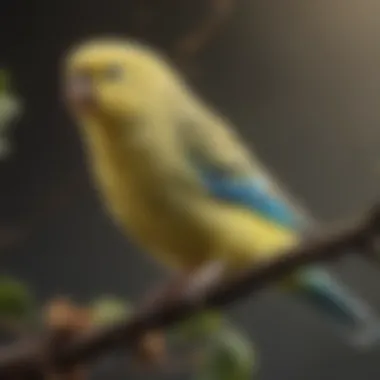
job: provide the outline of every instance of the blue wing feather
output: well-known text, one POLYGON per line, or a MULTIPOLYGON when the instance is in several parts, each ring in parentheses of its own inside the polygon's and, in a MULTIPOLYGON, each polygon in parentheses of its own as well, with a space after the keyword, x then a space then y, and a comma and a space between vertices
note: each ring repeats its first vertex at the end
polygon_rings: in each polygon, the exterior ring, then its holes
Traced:
POLYGON ((233 179, 227 178, 223 175, 218 173, 209 173, 203 172, 203 181, 204 185, 213 196, 219 199, 235 203, 251 209, 265 218, 278 224, 290 229, 296 229, 300 228, 300 221, 297 217, 292 209, 285 202, 274 195, 270 190, 269 186, 264 179, 257 177, 233 179))

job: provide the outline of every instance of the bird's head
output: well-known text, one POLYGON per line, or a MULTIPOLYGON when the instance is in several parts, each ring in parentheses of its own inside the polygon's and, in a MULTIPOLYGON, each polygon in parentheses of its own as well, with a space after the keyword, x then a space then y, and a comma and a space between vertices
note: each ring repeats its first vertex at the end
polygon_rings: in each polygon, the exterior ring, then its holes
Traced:
POLYGON ((69 109, 74 116, 80 118, 92 117, 97 118, 109 118, 117 121, 137 117, 142 113, 159 106, 169 93, 174 91, 178 84, 175 73, 158 53, 147 47, 129 40, 104 39, 87 42, 77 47, 66 57, 64 68, 64 93, 69 109))

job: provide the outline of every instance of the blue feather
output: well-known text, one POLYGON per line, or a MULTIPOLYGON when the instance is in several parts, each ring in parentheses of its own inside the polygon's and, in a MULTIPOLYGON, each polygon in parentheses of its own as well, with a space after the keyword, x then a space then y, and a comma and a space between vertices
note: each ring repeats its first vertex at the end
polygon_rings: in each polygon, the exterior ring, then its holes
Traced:
POLYGON ((287 228, 296 229, 300 227, 299 220, 291 209, 287 206, 285 202, 271 194, 269 187, 263 180, 257 177, 233 179, 227 178, 221 174, 208 172, 203 172, 203 181, 204 185, 212 195, 214 197, 227 201, 242 205, 260 214, 265 218, 287 228))

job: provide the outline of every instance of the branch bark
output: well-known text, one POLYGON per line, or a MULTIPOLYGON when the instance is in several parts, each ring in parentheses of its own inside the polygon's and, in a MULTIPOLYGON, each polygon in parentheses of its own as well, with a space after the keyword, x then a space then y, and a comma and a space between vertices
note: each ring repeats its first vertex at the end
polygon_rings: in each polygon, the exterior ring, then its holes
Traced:
POLYGON ((236 2, 235 0, 209 0, 210 9, 209 14, 202 19, 197 26, 196 26, 189 32, 180 38, 175 44, 174 55, 177 60, 182 64, 188 63, 189 58, 191 58, 202 51, 214 38, 223 27, 231 14, 236 2))
POLYGON ((197 286, 193 287, 190 279, 182 293, 170 303, 163 303, 155 306, 150 309, 145 308, 137 311, 133 317, 127 321, 79 334, 62 347, 58 347, 46 357, 46 340, 42 338, 26 342, 21 341, 4 347, 0 350, 0 379, 43 379, 43 370, 47 365, 59 371, 67 371, 79 364, 95 360, 102 354, 131 346, 145 331, 164 328, 184 319, 205 308, 218 308, 230 303, 259 290, 271 282, 276 281, 298 267, 319 261, 329 261, 337 259, 350 252, 357 251, 362 252, 366 258, 374 257, 378 252, 380 237, 380 210, 377 206, 371 213, 361 220, 343 228, 335 228, 329 233, 322 234, 286 251, 273 261, 264 262, 260 265, 256 265, 228 282, 218 279, 201 287, 197 286))

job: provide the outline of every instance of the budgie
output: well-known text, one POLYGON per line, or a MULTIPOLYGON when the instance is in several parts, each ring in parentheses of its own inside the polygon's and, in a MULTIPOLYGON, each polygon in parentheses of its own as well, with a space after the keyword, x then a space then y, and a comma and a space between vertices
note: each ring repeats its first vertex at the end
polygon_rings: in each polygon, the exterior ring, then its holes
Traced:
MULTIPOLYGON (((131 40, 105 38, 86 42, 76 47, 67 55, 64 64, 64 84, 67 106, 79 128, 84 144, 91 173, 107 210, 120 227, 135 243, 173 271, 186 274, 214 261, 221 264, 227 277, 246 267, 280 254, 282 248, 288 248, 298 243, 309 222, 287 199, 254 154, 244 143, 229 121, 200 99, 188 83, 164 56, 150 47, 131 40)), ((353 342, 368 346, 379 338, 378 317, 368 304, 356 296, 322 267, 310 266, 294 272, 278 284, 285 291, 310 304, 349 330, 353 342)))

